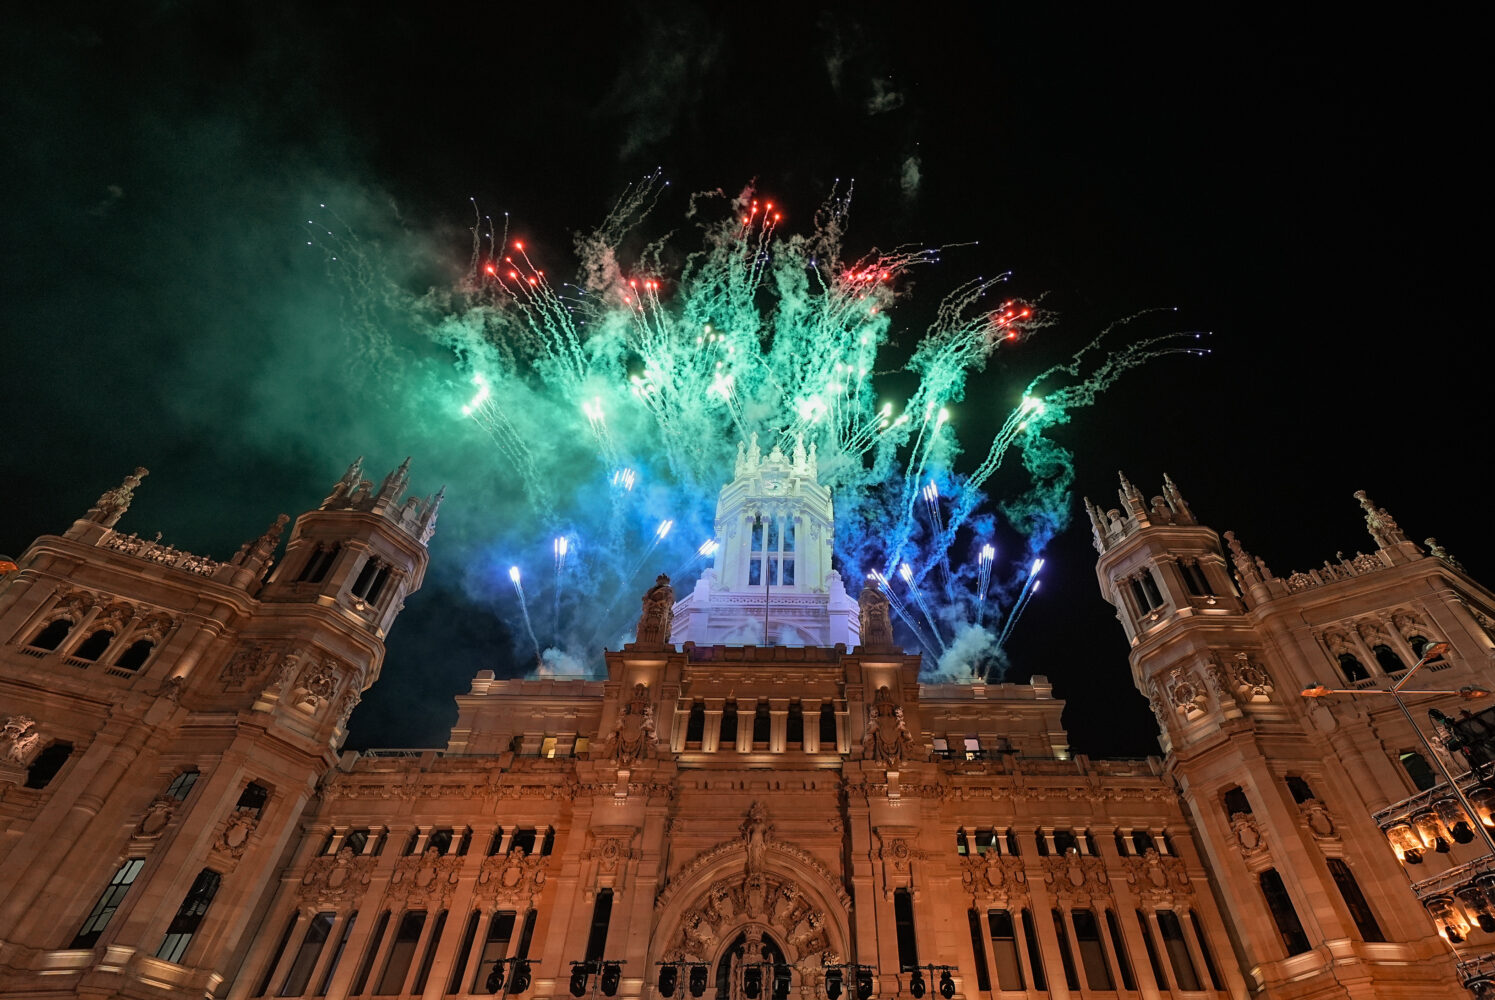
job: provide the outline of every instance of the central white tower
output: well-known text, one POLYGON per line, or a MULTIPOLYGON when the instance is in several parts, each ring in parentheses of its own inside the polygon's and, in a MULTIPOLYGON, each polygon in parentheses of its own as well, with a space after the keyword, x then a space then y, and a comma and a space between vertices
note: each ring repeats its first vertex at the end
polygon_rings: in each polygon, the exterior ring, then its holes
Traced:
POLYGON ((856 602, 847 595, 839 573, 830 568, 834 518, 831 491, 818 483, 814 445, 807 454, 801 438, 796 440, 792 457, 786 457, 776 445, 764 459, 755 434, 747 445, 739 443, 733 478, 720 492, 713 529, 719 544, 712 567, 705 571, 691 593, 675 604, 670 642, 731 645, 854 646, 860 637, 856 602))

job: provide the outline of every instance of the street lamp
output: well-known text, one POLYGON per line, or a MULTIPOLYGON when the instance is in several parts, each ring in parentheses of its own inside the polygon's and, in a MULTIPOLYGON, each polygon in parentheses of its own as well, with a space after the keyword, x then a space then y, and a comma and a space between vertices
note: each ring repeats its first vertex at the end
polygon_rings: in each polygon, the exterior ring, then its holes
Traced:
MULTIPOLYGON (((1417 724, 1401 697, 1403 689, 1410 679, 1427 663, 1440 657, 1452 647, 1448 642, 1440 640, 1428 643, 1423 649, 1420 659, 1398 680, 1389 688, 1341 689, 1329 687, 1318 682, 1312 682, 1300 692, 1304 698, 1319 698, 1331 695, 1386 695, 1391 697, 1462 805, 1472 826, 1478 829, 1490 854, 1495 855, 1495 840, 1439 754, 1417 724)), ((1419 689, 1411 693, 1422 695, 1456 695, 1465 700, 1475 700, 1489 696, 1491 691, 1472 685, 1453 690, 1445 689, 1419 689)))

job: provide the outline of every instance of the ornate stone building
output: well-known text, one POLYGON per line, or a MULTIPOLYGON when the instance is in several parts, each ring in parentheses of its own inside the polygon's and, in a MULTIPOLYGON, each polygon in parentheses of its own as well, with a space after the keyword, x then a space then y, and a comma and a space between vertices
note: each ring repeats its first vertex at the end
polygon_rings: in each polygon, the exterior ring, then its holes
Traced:
MULTIPOLYGON (((1427 777, 1417 738, 1379 703, 1305 703, 1297 691, 1342 669, 1346 684, 1382 685, 1436 637, 1452 644, 1436 676, 1444 687, 1488 677, 1494 599, 1439 550, 1427 556, 1366 500, 1376 552, 1283 579, 1196 521, 1170 482, 1150 506, 1126 483, 1117 511, 1093 508, 1101 585, 1131 642, 1133 674, 1156 710, 1166 758, 1097 761, 1071 753, 1051 684, 920 684, 918 659, 895 646, 886 599, 870 587, 854 602, 829 564, 830 498, 816 482, 813 452, 763 456, 747 448, 718 505, 716 562, 701 584, 679 601, 663 576, 644 597, 635 641, 605 655, 604 680, 474 678, 445 748, 338 753, 349 711, 380 671, 385 631, 422 578, 440 497, 404 499, 404 465, 375 489, 356 463, 320 507, 297 518, 279 564, 272 563, 286 517, 224 564, 116 531, 143 468, 61 535, 39 538, 0 580, 0 997, 457 997, 475 995, 769 998, 954 997, 1448 997, 1458 990, 1448 946, 1412 891, 1372 812, 1412 796, 1427 777)), ((1459 817, 1439 806, 1426 830, 1460 845, 1459 817)), ((1456 924, 1477 945, 1477 918, 1456 924)))

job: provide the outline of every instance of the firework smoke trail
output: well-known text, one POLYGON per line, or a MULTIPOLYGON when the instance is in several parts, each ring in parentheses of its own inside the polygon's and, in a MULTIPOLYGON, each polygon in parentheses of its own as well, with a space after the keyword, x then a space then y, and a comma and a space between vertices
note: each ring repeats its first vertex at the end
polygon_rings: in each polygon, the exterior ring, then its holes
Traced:
MULTIPOLYGON (((565 282, 549 277, 550 246, 513 238, 509 222, 474 216, 470 273, 455 289, 414 292, 397 254, 378 255, 339 222, 308 224, 308 240, 322 249, 351 302, 347 329, 387 392, 404 391, 417 372, 432 372, 432 346, 448 351, 456 374, 426 380, 424 411, 434 399, 470 420, 494 442, 496 459, 525 513, 471 527, 465 547, 517 551, 564 527, 572 544, 583 544, 584 562, 554 582, 590 609, 588 621, 566 624, 558 645, 576 661, 595 661, 594 636, 624 631, 611 610, 649 559, 699 566, 680 537, 713 535, 712 501, 731 471, 737 442, 757 433, 766 450, 802 438, 835 502, 834 556, 843 575, 888 574, 904 563, 940 567, 942 618, 969 621, 983 618, 993 562, 952 572, 947 553, 988 501, 983 490, 1011 452, 1029 476, 1028 492, 996 500, 1010 528, 1026 536, 1029 559, 1069 520, 1069 455, 1045 434, 1133 368, 1167 354, 1204 352, 1179 336, 1151 337, 1110 349, 1117 325, 1029 381, 990 441, 969 450, 981 460, 969 474, 953 467, 962 450, 951 413, 998 351, 1023 345, 1049 322, 1032 304, 994 296, 1005 275, 957 284, 922 330, 894 330, 891 316, 913 269, 941 264, 940 249, 896 249, 849 257, 842 251, 851 188, 835 186, 804 232, 786 233, 788 212, 751 191, 694 195, 687 214, 702 243, 684 258, 664 240, 649 241, 641 232, 668 185, 655 173, 626 191, 598 227, 573 239, 578 266, 565 282), (922 485, 935 480, 943 490, 927 520, 917 516, 922 485), (680 521, 669 538, 649 534, 666 517, 680 521), (895 331, 907 346, 895 355, 890 346, 895 331), (892 376, 897 394, 877 381, 892 376)), ((928 646, 913 614, 899 617, 928 646)), ((982 386, 982 402, 1002 395, 982 386)))
POLYGON ((1041 580, 1034 582, 1032 587, 1027 593, 1026 597, 1015 607, 1007 628, 999 639, 994 651, 1000 652, 1006 640, 1008 635, 1015 626, 1041 585, 1041 580))
POLYGON ((989 586, 991 569, 995 556, 995 548, 990 544, 984 544, 980 552, 978 567, 977 602, 977 610, 974 621, 979 628, 983 623, 985 604, 989 586))
POLYGON ((540 663, 540 647, 532 626, 521 581, 521 574, 518 566, 511 566, 508 574, 518 599, 527 635, 534 647, 536 663, 540 663))
POLYGON ((898 571, 915 603, 926 620, 935 639, 943 652, 947 648, 943 638, 935 622, 934 617, 924 599, 922 593, 918 587, 911 567, 906 563, 901 563, 898 571))
POLYGON ((561 599, 566 565, 569 549, 569 539, 562 534, 553 540, 554 563, 554 609, 555 645, 559 646, 561 626, 561 599))
MULTIPOLYGON (((931 479, 922 491, 935 539, 944 538, 945 532, 939 505, 939 491, 937 483, 931 479)), ((948 549, 940 549, 938 564, 947 601, 953 599, 951 588, 952 581, 948 556, 948 549)))
POLYGON ((1015 622, 1018 615, 1031 595, 1031 590, 1038 586, 1037 576, 1044 564, 1044 559, 1037 559, 1033 564, 1021 589, 1009 612, 1007 619, 1000 633, 996 644, 998 649, 1003 645, 1015 622))

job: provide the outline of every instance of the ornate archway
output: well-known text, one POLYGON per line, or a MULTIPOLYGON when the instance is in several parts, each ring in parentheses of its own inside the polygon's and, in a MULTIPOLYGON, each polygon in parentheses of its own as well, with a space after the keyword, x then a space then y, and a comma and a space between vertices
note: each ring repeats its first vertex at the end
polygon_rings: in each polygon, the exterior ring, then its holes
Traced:
MULTIPOLYGON (((689 861, 658 897, 650 962, 677 961, 706 964, 712 969, 711 987, 716 988, 718 971, 739 944, 768 942, 792 970, 791 985, 802 992, 820 987, 823 965, 842 962, 849 952, 848 897, 834 876, 810 852, 775 839, 763 805, 755 802, 741 828, 741 836, 707 850, 689 861)), ((769 976, 761 1000, 769 1000, 769 976)))

